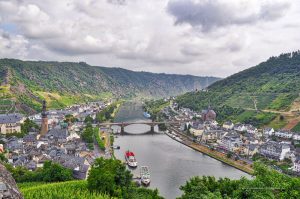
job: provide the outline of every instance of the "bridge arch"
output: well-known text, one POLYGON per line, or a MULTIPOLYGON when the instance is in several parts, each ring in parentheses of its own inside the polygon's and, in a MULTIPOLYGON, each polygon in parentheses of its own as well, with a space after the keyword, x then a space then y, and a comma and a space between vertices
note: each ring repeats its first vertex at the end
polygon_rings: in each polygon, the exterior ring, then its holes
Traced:
POLYGON ((103 123, 98 123, 98 125, 99 127, 104 126, 109 126, 109 127, 113 126, 117 126, 121 127, 121 131, 120 134, 125 134, 125 127, 130 125, 137 124, 142 124, 150 126, 150 132, 153 132, 154 134, 154 128, 156 125, 163 124, 179 124, 181 123, 177 121, 175 122, 145 122, 141 121, 143 122, 119 122, 103 123))

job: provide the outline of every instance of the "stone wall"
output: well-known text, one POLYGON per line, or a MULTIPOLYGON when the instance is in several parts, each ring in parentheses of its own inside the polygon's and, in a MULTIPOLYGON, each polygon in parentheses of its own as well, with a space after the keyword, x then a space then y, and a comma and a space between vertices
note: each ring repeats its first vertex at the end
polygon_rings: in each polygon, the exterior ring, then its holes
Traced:
POLYGON ((23 199, 23 197, 19 190, 18 189, 15 181, 12 176, 0 162, 0 199, 23 199))

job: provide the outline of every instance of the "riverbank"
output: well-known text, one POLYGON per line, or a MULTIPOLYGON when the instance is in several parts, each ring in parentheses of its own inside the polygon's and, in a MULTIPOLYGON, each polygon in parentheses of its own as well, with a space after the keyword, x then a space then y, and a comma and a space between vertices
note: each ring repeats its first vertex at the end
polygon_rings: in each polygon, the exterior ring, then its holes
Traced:
POLYGON ((180 136, 186 138, 181 140, 173 138, 170 134, 166 133, 169 137, 193 149, 211 157, 228 165, 247 173, 251 175, 255 172, 254 171, 251 165, 245 162, 238 160, 237 161, 226 157, 226 154, 220 152, 215 150, 213 150, 207 147, 196 143, 190 140, 190 138, 186 135, 173 128, 170 129, 170 130, 180 135, 180 136))

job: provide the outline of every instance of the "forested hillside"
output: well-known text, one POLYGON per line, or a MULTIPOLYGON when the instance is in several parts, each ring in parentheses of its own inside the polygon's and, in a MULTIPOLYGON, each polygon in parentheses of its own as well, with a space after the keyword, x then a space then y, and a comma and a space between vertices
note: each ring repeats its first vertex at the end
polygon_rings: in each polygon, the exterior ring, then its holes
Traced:
POLYGON ((209 84, 215 82, 219 78, 209 77, 199 77, 187 75, 178 75, 158 74, 146 72, 136 72, 118 68, 95 67, 82 62, 78 63, 66 62, 21 61, 13 59, 0 59, 0 80, 1 84, 0 91, 0 103, 2 112, 5 112, 9 107, 10 101, 15 101, 17 109, 27 112, 32 112, 40 110, 42 100, 46 99, 51 108, 60 108, 74 103, 106 98, 113 97, 111 96, 127 98, 137 97, 154 98, 182 94, 185 92, 205 87, 209 84))
MULTIPOLYGON (((177 100, 180 106, 190 107, 196 110, 200 110, 207 107, 209 104, 216 109, 217 109, 226 113, 234 119, 244 119, 247 121, 255 119, 260 120, 264 120, 266 115, 270 118, 265 123, 277 116, 276 112, 297 111, 299 107, 295 105, 295 101, 299 97, 300 89, 300 52, 292 52, 294 53, 283 54, 277 57, 272 57, 256 66, 235 74, 222 80, 216 82, 208 87, 208 91, 204 92, 190 92, 179 97, 177 100), (253 111, 264 111, 264 113, 257 114, 253 111), (266 109, 272 111, 273 114, 267 113, 266 109)), ((218 118, 221 119, 228 119, 228 117, 224 118, 218 118)), ((257 124, 261 122, 253 122, 257 124)))

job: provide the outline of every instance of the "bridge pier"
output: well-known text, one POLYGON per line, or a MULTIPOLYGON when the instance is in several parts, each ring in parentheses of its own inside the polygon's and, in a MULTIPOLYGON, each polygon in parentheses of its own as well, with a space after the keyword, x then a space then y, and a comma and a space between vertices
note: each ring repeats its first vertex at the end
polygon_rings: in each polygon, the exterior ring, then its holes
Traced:
POLYGON ((154 133, 154 125, 151 125, 150 132, 154 133))
POLYGON ((120 134, 123 135, 125 132, 124 128, 126 127, 123 125, 121 125, 121 130, 120 134))

